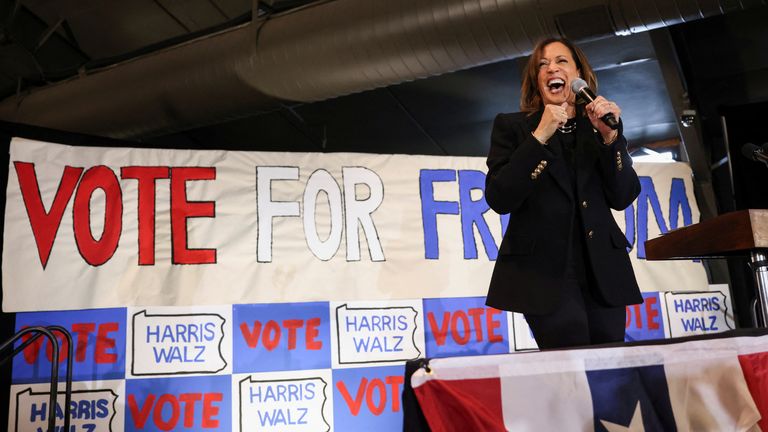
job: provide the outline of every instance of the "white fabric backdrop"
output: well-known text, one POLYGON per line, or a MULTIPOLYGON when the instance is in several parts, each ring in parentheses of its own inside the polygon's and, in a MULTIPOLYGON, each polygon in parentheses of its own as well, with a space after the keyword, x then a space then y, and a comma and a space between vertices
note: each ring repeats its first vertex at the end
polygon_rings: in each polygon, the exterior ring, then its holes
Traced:
MULTIPOLYGON (((14 138, 11 145, 3 250, 3 308, 4 312, 140 306, 182 306, 329 300, 349 301, 474 296, 485 295, 493 264, 494 249, 501 239, 501 218, 490 210, 482 216, 495 243, 484 246, 480 228, 472 226, 476 248, 464 246, 472 241, 462 235, 462 214, 436 214, 431 203, 468 215, 485 205, 479 185, 485 170, 484 158, 391 155, 246 152, 111 148, 80 148, 14 138), (173 179, 161 178, 141 184, 156 192, 154 216, 147 204, 141 209, 155 221, 154 235, 145 236, 143 266, 139 261, 139 181, 121 173, 124 167, 172 167, 173 179), (48 229, 50 253, 44 265, 32 226, 40 233, 48 229), (215 261, 207 264, 214 252, 191 253, 190 264, 173 264, 186 258, 179 233, 185 234, 188 249, 215 249, 215 261), (69 197, 62 177, 66 166, 79 181, 69 197), (66 203, 59 223, 52 205, 58 192, 60 206, 66 203), (146 239, 154 238, 154 264, 146 264, 151 251, 146 239), (49 214, 33 224, 29 216, 35 210, 49 214), (207 207, 215 207, 215 217, 197 217, 207 207), (176 184, 175 209, 171 204, 171 183, 176 184), (120 234, 114 248, 109 247, 110 235, 120 234), (193 178, 211 176, 211 180, 183 180, 184 174, 193 178), (185 204, 184 189, 187 201, 210 202, 215 204, 185 204), (436 220, 436 230, 425 229, 430 220, 436 220), (121 213, 105 202, 122 204, 121 213), (172 235, 171 218, 176 218, 176 235, 172 235), (81 226, 81 237, 75 238, 75 224, 81 226), (184 230, 184 211, 191 215, 184 230), (460 182, 464 185, 465 196, 460 198, 460 182), (33 201, 38 192, 43 207, 33 201), (89 225, 91 240, 82 228, 89 225)), ((670 201, 690 206, 690 220, 696 224, 700 218, 693 194, 690 168, 684 164, 638 164, 634 167, 644 179, 644 194, 629 212, 615 212, 618 224, 626 230, 625 215, 630 213, 633 263, 642 291, 707 290, 706 276, 701 264, 692 261, 650 262, 638 258, 637 237, 647 225, 647 239, 671 227, 672 214, 678 214, 678 227, 684 224, 683 210, 670 213, 670 201)), ((133 169, 148 174, 151 168, 133 169)))

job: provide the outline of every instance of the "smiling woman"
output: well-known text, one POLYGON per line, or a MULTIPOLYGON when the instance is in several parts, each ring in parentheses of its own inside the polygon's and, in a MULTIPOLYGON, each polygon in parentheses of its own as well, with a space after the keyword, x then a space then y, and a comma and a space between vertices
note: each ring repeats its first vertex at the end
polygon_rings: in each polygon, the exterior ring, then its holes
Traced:
MULTIPOLYGON (((560 104, 574 100, 568 86, 565 86, 566 82, 570 82, 570 78, 580 77, 580 73, 572 56, 568 47, 561 43, 555 42, 546 46, 538 62, 538 83, 539 91, 542 96, 544 104, 560 104)), ((572 109, 574 105, 568 105, 568 109, 572 109)))
POLYGON ((549 77, 563 80, 563 96, 560 100, 550 99, 543 104, 552 103, 559 104, 566 101, 573 103, 574 99, 568 99, 572 95, 569 84, 571 79, 579 77, 585 80, 591 89, 597 92, 597 81, 594 73, 583 51, 565 39, 548 39, 539 44, 529 60, 525 70, 522 84, 520 105, 521 111, 528 113, 536 112, 542 108, 542 98, 551 92, 542 91, 542 86, 546 87, 549 83, 545 81, 542 83, 541 79, 545 80, 549 77), (554 59, 554 65, 550 65, 554 59))
POLYGON ((486 200, 496 212, 510 214, 510 222, 500 247, 486 302, 490 307, 523 313, 539 347, 550 348, 617 342, 624 340, 625 305, 639 303, 642 299, 627 252, 627 243, 610 210, 624 210, 637 196, 641 189, 622 132, 622 124, 614 131, 600 119, 610 112, 618 120, 622 112, 616 104, 600 96, 588 104, 571 91, 572 80, 584 79, 592 89, 598 88, 595 75, 582 51, 565 39, 550 39, 538 43, 527 65, 521 88, 521 113, 498 115, 495 119, 487 161, 486 200))

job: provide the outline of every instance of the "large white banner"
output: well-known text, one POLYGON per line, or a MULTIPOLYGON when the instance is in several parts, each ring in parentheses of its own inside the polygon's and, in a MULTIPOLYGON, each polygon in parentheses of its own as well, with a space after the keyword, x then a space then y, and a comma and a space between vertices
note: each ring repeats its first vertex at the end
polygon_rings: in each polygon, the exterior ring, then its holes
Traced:
MULTIPOLYGON (((411 359, 512 353, 536 348, 522 317, 484 306, 485 294, 504 227, 516 222, 490 211, 483 197, 485 173, 484 158, 387 155, 275 153, 72 147, 15 139, 11 145, 3 253, 4 310, 17 312, 15 329, 54 324, 69 330, 78 349, 73 357, 74 405, 72 424, 79 430, 147 431, 164 430, 397 430, 403 426, 403 363, 411 359)), ((688 166, 682 164, 636 165, 643 189, 635 204, 614 216, 631 244, 633 264, 643 291, 644 303, 627 307, 626 341, 721 332, 733 327, 727 287, 708 286, 701 262, 645 262, 644 240, 699 220, 688 166)), ((38 338, 14 358, 8 430, 35 430, 46 425, 52 346, 38 338)), ((65 402, 61 393, 56 409, 59 427, 65 402)), ((58 376, 66 376, 61 362, 58 376)))
MULTIPOLYGON (((246 152, 71 147, 15 138, 11 144, 3 249, 3 311, 59 310, 135 306, 177 306, 318 301, 357 301, 449 297, 484 296, 505 224, 515 222, 490 211, 483 197, 485 158, 389 155, 246 152)), ((683 291, 708 289, 702 264, 693 261, 645 262, 643 242, 669 230, 699 221, 689 166, 678 164, 635 164, 644 190, 633 206, 614 215, 633 246, 631 256, 642 291, 683 291)))

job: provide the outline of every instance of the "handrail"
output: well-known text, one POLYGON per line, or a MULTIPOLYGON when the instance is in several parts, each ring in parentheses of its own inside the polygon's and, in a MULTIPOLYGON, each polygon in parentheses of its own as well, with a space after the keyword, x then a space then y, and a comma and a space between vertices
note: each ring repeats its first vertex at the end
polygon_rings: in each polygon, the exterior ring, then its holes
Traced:
POLYGON ((73 350, 71 333, 63 327, 56 325, 50 325, 45 327, 41 326, 28 327, 19 331, 15 335, 0 346, 0 353, 12 345, 20 338, 26 334, 31 333, 37 333, 17 347, 7 356, 0 360, 0 364, 14 357, 35 341, 39 337, 43 335, 47 337, 51 343, 52 348, 50 390, 48 412, 48 432, 55 432, 55 409, 57 401, 58 391, 59 344, 57 337, 52 333, 55 331, 61 333, 67 341, 67 365, 65 395, 64 420, 64 426, 63 430, 68 431, 70 428, 70 408, 72 388, 72 362, 73 350))

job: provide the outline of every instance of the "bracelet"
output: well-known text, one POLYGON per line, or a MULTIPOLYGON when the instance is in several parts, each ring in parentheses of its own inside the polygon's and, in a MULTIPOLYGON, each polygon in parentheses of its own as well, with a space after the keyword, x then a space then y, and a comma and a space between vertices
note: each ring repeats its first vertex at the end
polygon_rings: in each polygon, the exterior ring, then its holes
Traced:
POLYGON ((604 142, 605 145, 610 145, 614 143, 618 138, 619 134, 620 133, 616 132, 613 138, 608 142, 604 142))
POLYGON ((548 145, 548 143, 547 142, 543 142, 536 137, 533 133, 532 131, 531 134, 534 138, 540 144, 544 146, 548 145))

